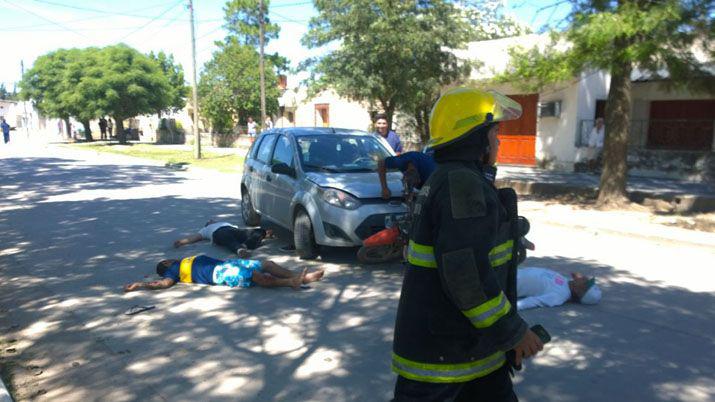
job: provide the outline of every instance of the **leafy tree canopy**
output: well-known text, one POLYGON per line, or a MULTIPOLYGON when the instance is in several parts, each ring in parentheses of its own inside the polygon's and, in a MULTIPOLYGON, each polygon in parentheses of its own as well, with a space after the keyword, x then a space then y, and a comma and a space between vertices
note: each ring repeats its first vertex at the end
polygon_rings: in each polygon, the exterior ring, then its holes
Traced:
MULTIPOLYGON (((245 123, 247 117, 251 116, 258 120, 260 113, 260 97, 259 54, 253 47, 240 43, 237 38, 227 38, 226 43, 218 43, 220 49, 214 53, 212 59, 206 63, 200 77, 198 88, 202 115, 210 121, 214 131, 223 132, 230 130, 238 121, 245 123)), ((278 81, 274 66, 269 58, 265 61, 266 109, 268 114, 275 113, 278 109, 278 99, 280 93, 277 85, 278 81)))
POLYGON ((180 64, 176 63, 172 54, 168 55, 161 50, 156 54, 150 51, 149 57, 155 60, 158 64, 161 70, 167 78, 169 82, 171 92, 169 96, 168 108, 163 111, 172 112, 177 112, 185 107, 187 98, 189 95, 190 88, 186 83, 183 68, 180 64))
MULTIPOLYGON (((226 23, 225 27, 229 32, 229 37, 235 37, 240 44, 248 45, 256 48, 259 44, 260 16, 261 12, 259 0, 229 0, 224 7, 224 11, 226 23)), ((264 0, 264 8, 263 12, 264 20, 264 43, 267 44, 269 40, 277 38, 281 28, 276 24, 270 22, 270 18, 267 12, 270 2, 269 0, 264 0)))
POLYGON ((334 89, 341 95, 354 100, 376 103, 386 112, 391 120, 395 110, 402 109, 412 112, 432 102, 441 87, 462 79, 470 70, 469 63, 458 60, 448 48, 461 48, 468 40, 472 32, 460 9, 451 2, 440 0, 424 0, 409 2, 396 2, 388 0, 318 0, 314 3, 319 15, 311 20, 309 31, 303 38, 303 43, 309 47, 316 48, 332 44, 338 47, 322 57, 305 61, 301 67, 312 71, 311 85, 314 91, 329 87, 334 89))

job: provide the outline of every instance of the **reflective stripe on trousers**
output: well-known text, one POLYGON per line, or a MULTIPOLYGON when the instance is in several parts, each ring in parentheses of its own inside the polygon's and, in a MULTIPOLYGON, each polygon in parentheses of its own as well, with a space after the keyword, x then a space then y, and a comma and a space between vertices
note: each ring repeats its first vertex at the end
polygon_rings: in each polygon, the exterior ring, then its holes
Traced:
POLYGON ((436 383, 455 383, 471 381, 476 378, 483 377, 500 368, 505 362, 505 354, 502 352, 497 352, 485 358, 467 363, 453 364, 445 364, 423 363, 413 361, 397 355, 393 351, 392 358, 392 368, 394 372, 403 377, 417 381, 436 383))

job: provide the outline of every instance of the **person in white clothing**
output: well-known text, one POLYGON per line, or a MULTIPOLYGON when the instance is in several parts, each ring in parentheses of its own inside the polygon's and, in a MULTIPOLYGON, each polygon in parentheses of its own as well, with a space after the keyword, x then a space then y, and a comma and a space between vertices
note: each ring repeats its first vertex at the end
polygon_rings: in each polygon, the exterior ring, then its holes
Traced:
POLYGON ((257 124, 253 119, 253 118, 249 116, 247 120, 247 132, 250 137, 256 137, 257 133, 257 124))
POLYGON ((174 247, 178 248, 182 246, 198 242, 204 240, 210 240, 213 244, 228 249, 230 252, 235 253, 241 258, 247 258, 251 253, 247 250, 252 250, 258 248, 266 237, 270 238, 274 236, 271 230, 265 230, 261 228, 240 228, 227 222, 209 220, 199 232, 193 235, 179 239, 174 242, 174 247))
POLYGON ((273 128, 273 124, 272 120, 270 116, 267 116, 265 120, 264 125, 267 131, 273 128))
POLYGON ((604 122, 603 118, 597 118, 595 121, 594 126, 589 136, 588 143, 588 147, 599 149, 603 148, 605 133, 605 129, 604 122))
POLYGON ((544 268, 527 267, 518 269, 517 274, 517 311, 540 307, 552 307, 561 305, 568 301, 579 302, 583 304, 597 304, 601 298, 601 290, 595 283, 595 278, 587 278, 579 273, 572 273, 570 280, 557 272, 544 268))

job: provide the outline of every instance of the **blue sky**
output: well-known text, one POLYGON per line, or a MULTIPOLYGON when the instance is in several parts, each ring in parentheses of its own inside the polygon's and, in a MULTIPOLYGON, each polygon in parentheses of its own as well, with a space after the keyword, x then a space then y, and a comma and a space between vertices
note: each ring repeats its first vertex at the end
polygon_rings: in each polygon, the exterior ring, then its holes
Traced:
MULTIPOLYGON (((176 60, 182 64, 189 79, 191 70, 191 58, 189 14, 185 0, 0 0, 0 13, 2 20, 0 27, 0 79, 10 91, 20 78, 20 61, 24 59, 25 69, 29 68, 38 56, 59 48, 102 46, 123 42, 143 52, 162 50, 174 54, 176 60)), ((277 52, 288 58, 294 66, 302 60, 316 54, 317 50, 304 49, 300 44, 300 39, 307 30, 308 21, 315 13, 310 0, 272 0, 269 10, 270 19, 281 26, 280 37, 269 44, 266 52, 277 52)), ((211 58, 214 41, 222 39, 225 33, 222 26, 224 0, 194 0, 197 23, 197 64, 198 68, 211 58)), ((543 7, 553 4, 555 0, 511 0, 505 8, 518 20, 537 29, 548 21, 554 22, 563 17, 568 10, 568 6, 539 11, 543 7)))

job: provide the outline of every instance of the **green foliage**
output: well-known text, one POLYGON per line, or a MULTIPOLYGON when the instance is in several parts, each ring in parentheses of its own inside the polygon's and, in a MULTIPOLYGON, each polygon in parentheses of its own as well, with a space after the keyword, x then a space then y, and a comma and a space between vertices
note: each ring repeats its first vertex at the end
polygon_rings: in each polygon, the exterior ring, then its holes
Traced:
POLYGON ((302 68, 311 70, 311 92, 330 87, 349 99, 379 104, 392 120, 392 113, 398 109, 412 111, 432 102, 442 86, 458 81, 467 76, 470 70, 470 64, 459 60, 446 48, 461 48, 471 36, 470 27, 458 8, 451 2, 439 0, 426 0, 407 2, 396 2, 389 0, 316 0, 315 5, 319 15, 311 20, 309 31, 303 39, 303 43, 312 48, 335 44, 340 46, 318 59, 308 60, 302 63, 302 68))
MULTIPOLYGON (((240 44, 248 45, 256 48, 259 44, 259 31, 260 27, 259 23, 260 9, 259 0, 229 0, 224 7, 224 11, 226 23, 225 27, 229 32, 229 36, 237 39, 240 44)), ((270 0, 264 0, 264 44, 267 44, 270 39, 274 39, 278 37, 280 29, 279 25, 271 23, 267 11, 270 4, 270 0)))
POLYGON ((460 9, 462 9, 465 17, 473 28, 472 32, 470 36, 470 41, 475 41, 486 40, 517 36, 531 33, 531 29, 527 26, 519 22, 509 15, 505 14, 504 9, 505 2, 501 0, 458 0, 457 3, 460 9))
MULTIPOLYGON (((212 59, 204 65, 198 87, 200 102, 200 113, 211 122, 213 130, 219 132, 225 132, 231 129, 239 121, 245 124, 247 117, 251 116, 255 118, 260 115, 260 90, 259 65, 259 54, 253 47, 241 43, 235 38, 227 38, 226 43, 219 43, 219 49, 213 55, 212 59)), ((266 112, 270 114, 278 111, 278 97, 280 96, 275 68, 269 58, 265 62, 266 104, 266 112)))
POLYGON ((187 98, 189 95, 190 88, 186 83, 184 75, 183 67, 175 62, 173 55, 168 55, 161 51, 157 54, 150 52, 149 57, 155 60, 158 64, 161 70, 168 79, 170 87, 169 99, 167 107, 164 111, 173 112, 177 112, 185 107, 187 98))
POLYGON ((125 45, 121 44, 102 49, 101 63, 98 67, 102 72, 99 92, 103 95, 103 102, 108 113, 118 119, 123 119, 142 114, 153 113, 158 110, 166 109, 170 104, 173 92, 168 79, 156 62, 149 57, 125 45))

